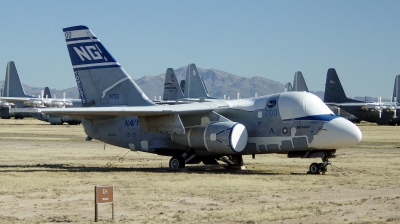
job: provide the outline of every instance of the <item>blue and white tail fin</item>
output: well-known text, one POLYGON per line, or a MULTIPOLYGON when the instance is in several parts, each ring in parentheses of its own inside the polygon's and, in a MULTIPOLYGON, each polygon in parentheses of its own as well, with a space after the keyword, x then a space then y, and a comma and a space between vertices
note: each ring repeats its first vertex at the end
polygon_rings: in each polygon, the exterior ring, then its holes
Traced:
POLYGON ((347 97, 345 93, 341 83, 335 69, 333 68, 329 68, 327 74, 325 88, 324 98, 324 102, 329 103, 337 103, 358 102, 364 102, 348 98, 347 97))
POLYGON ((400 82, 399 84, 400 79, 400 75, 397 75, 395 78, 394 87, 392 99, 393 102, 400 102, 400 82))
POLYGON ((186 78, 184 94, 184 98, 210 98, 207 89, 203 80, 200 76, 200 75, 195 64, 189 64, 187 68, 186 78))
POLYGON ((83 106, 128 106, 141 106, 154 105, 132 79, 106 49, 99 40, 87 26, 74 26, 63 29, 78 88, 80 97, 82 101, 83 106))
POLYGON ((25 93, 18 74, 15 64, 12 60, 7 63, 6 74, 5 79, 3 96, 6 97, 33 97, 25 94, 25 93))
POLYGON ((293 87, 291 91, 302 91, 309 92, 309 91, 304 78, 301 72, 299 71, 298 70, 295 74, 294 78, 293 87))
POLYGON ((183 98, 183 94, 174 71, 172 68, 168 68, 166 72, 165 79, 164 87, 163 100, 166 101, 182 99, 183 98))

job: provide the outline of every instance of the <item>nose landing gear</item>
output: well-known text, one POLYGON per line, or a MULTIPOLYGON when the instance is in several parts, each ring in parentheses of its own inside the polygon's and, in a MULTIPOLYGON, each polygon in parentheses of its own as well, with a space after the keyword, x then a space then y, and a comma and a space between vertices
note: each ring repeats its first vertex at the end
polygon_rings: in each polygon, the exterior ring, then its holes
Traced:
POLYGON ((332 153, 327 154, 323 154, 325 155, 321 157, 321 158, 323 162, 321 163, 312 163, 309 168, 308 174, 324 174, 326 171, 327 173, 327 166, 331 164, 329 160, 330 158, 334 158, 336 156, 332 153))

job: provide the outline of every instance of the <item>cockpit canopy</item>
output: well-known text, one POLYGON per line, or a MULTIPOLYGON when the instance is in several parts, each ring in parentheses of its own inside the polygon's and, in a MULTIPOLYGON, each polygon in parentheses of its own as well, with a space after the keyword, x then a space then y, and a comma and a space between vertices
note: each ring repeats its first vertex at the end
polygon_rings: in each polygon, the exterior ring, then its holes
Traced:
POLYGON ((325 104, 320 98, 313 94, 305 92, 286 92, 281 94, 280 93, 279 101, 278 105, 281 117, 284 120, 316 115, 323 115, 334 114, 325 104))

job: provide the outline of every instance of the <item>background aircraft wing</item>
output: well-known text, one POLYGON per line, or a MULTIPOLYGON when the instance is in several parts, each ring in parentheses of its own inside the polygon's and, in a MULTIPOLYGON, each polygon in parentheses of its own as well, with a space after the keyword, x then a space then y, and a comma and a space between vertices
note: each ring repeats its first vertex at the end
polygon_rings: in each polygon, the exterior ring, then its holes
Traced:
POLYGON ((39 98, 35 98, 23 97, 0 97, 1 102, 2 101, 5 101, 10 103, 17 102, 23 102, 21 103, 27 102, 33 99, 41 100, 39 98))
MULTIPOLYGON (((352 102, 346 103, 339 103, 331 102, 327 102, 324 104, 335 106, 361 106, 359 107, 364 106, 371 106, 371 105, 375 106, 375 104, 371 103, 364 102, 356 103, 357 102, 351 103, 352 102)), ((376 105, 378 105, 377 103, 376 105)))

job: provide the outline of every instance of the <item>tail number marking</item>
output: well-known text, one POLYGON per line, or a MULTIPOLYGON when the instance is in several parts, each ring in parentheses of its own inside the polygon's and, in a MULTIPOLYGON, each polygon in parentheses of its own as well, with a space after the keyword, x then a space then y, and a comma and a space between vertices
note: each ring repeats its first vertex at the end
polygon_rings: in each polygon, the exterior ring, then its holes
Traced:
POLYGON ((103 59, 98 49, 95 45, 90 45, 88 46, 80 46, 80 49, 76 48, 78 47, 73 47, 73 48, 82 61, 85 61, 85 59, 90 60, 98 60, 103 59))
POLYGON ((119 94, 109 94, 109 99, 113 99, 111 100, 115 99, 119 99, 119 94))
POLYGON ((276 116, 278 115, 278 113, 277 109, 272 109, 270 110, 265 110, 266 114, 266 116, 271 116, 269 117, 276 116))

